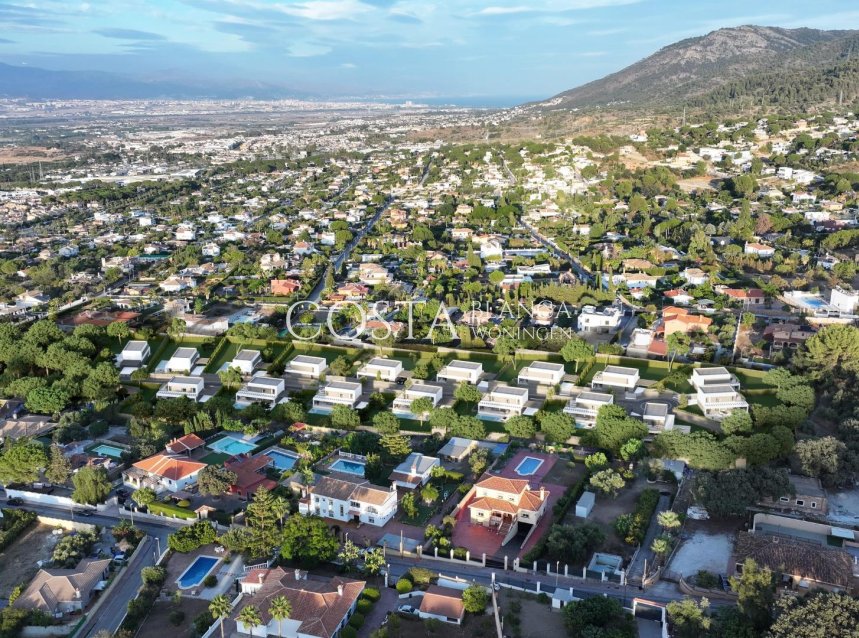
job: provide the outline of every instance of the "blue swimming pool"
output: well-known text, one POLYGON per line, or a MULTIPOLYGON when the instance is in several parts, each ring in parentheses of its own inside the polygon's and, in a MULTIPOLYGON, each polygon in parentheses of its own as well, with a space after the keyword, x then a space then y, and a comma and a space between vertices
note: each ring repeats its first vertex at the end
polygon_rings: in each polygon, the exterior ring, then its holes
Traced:
POLYGON ((365 465, 362 463, 350 460, 340 458, 330 465, 330 470, 353 474, 364 477, 365 472, 365 465))
POLYGON ((281 471, 285 471, 290 469, 294 466, 298 459, 297 455, 294 455, 279 449, 272 449, 264 452, 265 455, 271 457, 275 468, 281 471))
POLYGON ((534 475, 543 463, 543 460, 535 457, 525 457, 520 462, 515 469, 515 473, 521 476, 529 476, 534 475))
POLYGON ((208 448, 216 452, 232 455, 237 455, 247 453, 254 449, 256 445, 252 443, 228 436, 218 440, 213 443, 208 445, 208 448))
POLYGON ((117 447, 105 444, 101 444, 91 449, 91 452, 99 455, 112 457, 118 459, 121 457, 123 450, 117 447))
POLYGON ((815 297, 804 297, 800 300, 802 304, 813 308, 820 308, 824 307, 828 305, 823 299, 815 297))
POLYGON ((210 556, 198 556, 194 561, 182 574, 177 581, 180 589, 189 589, 201 585, 204 579, 220 560, 219 558, 210 556))

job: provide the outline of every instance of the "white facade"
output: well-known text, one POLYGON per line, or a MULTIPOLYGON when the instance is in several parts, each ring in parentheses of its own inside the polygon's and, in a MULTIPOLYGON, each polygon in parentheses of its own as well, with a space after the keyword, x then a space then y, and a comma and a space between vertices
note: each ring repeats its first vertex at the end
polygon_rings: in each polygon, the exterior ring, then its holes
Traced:
POLYGON ((591 305, 587 305, 582 308, 577 320, 577 330, 587 332, 601 333, 614 332, 619 326, 623 316, 621 309, 615 306, 610 306, 599 309, 591 305))
POLYGON ((200 357, 198 351, 194 348, 179 347, 173 354, 166 364, 165 371, 170 372, 190 373, 193 369, 200 357))
POLYGON ((336 405, 342 405, 351 408, 355 408, 363 391, 362 385, 358 383, 342 381, 331 381, 319 389, 313 399, 313 408, 322 412, 330 412, 336 405))
POLYGON ((172 378, 157 391, 156 397, 160 399, 167 398, 175 398, 186 397, 196 402, 202 396, 204 388, 204 381, 202 377, 196 376, 177 376, 172 378))
POLYGON ((429 398, 435 408, 442 400, 443 392, 443 388, 432 384, 416 383, 401 392, 392 405, 392 411, 395 415, 407 418, 419 418, 423 415, 416 415, 411 412, 411 405, 414 400, 421 398, 429 398))
POLYGON ((698 368, 693 371, 690 381, 696 392, 696 403, 706 417, 716 420, 721 420, 737 409, 748 411, 749 405, 742 395, 738 392, 740 384, 736 377, 723 367, 714 368, 698 368))
POLYGON ((375 486, 363 479, 352 480, 345 477, 322 476, 314 485, 306 489, 306 496, 299 500, 299 512, 304 515, 310 514, 334 519, 344 522, 358 522, 379 527, 384 526, 393 517, 397 510, 397 494, 396 487, 392 485, 389 490, 375 486))
POLYGON ((522 415, 528 400, 528 389, 497 384, 479 401, 477 416, 482 419, 505 421, 513 417, 522 415))
POLYGON ((236 402, 259 403, 266 403, 271 407, 277 404, 284 395, 285 391, 285 381, 281 378, 270 377, 264 373, 260 373, 244 384, 236 394, 236 402))
POLYGON ((359 378, 364 377, 372 379, 378 379, 391 382, 395 381, 403 372, 403 363, 397 360, 378 357, 374 357, 358 370, 357 375, 359 378))
POLYGON ((610 405, 614 403, 614 397, 612 394, 592 392, 585 391, 570 399, 563 411, 573 417, 577 428, 584 428, 589 429, 595 426, 599 409, 605 405, 610 405))
POLYGON ((119 365, 126 365, 132 363, 143 365, 151 355, 151 350, 149 345, 146 341, 136 340, 132 340, 127 343, 119 355, 119 365))
POLYGON ((549 362, 534 361, 526 367, 520 370, 518 376, 517 380, 520 385, 524 383, 535 383, 545 386, 554 386, 559 384, 565 374, 565 369, 563 365, 549 362))
POLYGON ((591 388, 600 389, 614 388, 631 390, 636 387, 640 379, 639 369, 612 365, 608 365, 605 369, 597 373, 592 380, 591 388))
POLYGON ((847 314, 856 314, 859 307, 859 291, 847 290, 837 287, 832 289, 830 299, 830 304, 836 307, 841 312, 847 314))
POLYGON ((319 379, 326 371, 328 367, 326 359, 321 357, 316 357, 304 355, 298 355, 291 360, 287 365, 285 369, 284 376, 289 376, 293 375, 313 379, 319 379))
POLYGON ((445 380, 455 382, 460 382, 465 381, 473 385, 476 385, 483 373, 483 363, 466 361, 458 361, 456 360, 449 363, 437 373, 437 380, 441 381, 445 380))
POLYGON ((259 350, 241 349, 236 355, 232 361, 228 364, 228 368, 236 368, 245 376, 249 376, 253 374, 256 368, 262 364, 262 356, 259 350))
POLYGON ((647 426, 650 433, 657 433, 674 429, 675 415, 671 414, 668 405, 664 403, 646 402, 643 410, 642 419, 647 426))

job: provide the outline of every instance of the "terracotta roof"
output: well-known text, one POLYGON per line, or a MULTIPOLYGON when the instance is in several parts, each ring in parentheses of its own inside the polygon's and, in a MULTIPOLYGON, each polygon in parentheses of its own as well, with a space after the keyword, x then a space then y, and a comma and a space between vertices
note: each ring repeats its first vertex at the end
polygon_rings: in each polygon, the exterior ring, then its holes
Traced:
POLYGON ((40 609, 52 614, 58 611, 59 604, 63 602, 69 602, 79 598, 84 605, 89 601, 92 590, 104 577, 104 573, 110 565, 110 559, 95 560, 91 559, 83 559, 75 569, 41 569, 14 603, 15 607, 30 609, 40 609))
POLYGON ((192 451, 193 450, 203 446, 205 442, 200 437, 193 433, 192 433, 173 440, 165 446, 168 452, 175 454, 192 451))
POLYGON ((458 590, 437 585, 433 585, 428 588, 423 597, 419 610, 425 613, 436 615, 448 618, 455 618, 460 620, 464 617, 465 611, 462 599, 462 592, 458 590))
POLYGON ((760 565, 766 566, 777 572, 835 586, 848 587, 852 582, 853 560, 851 554, 843 550, 831 548, 807 542, 801 542, 781 537, 777 538, 762 534, 754 534, 740 531, 737 536, 735 554, 737 562, 741 563, 747 558, 752 558, 760 565))
POLYGON ((471 509, 477 509, 487 511, 496 511, 509 513, 514 515, 518 513, 519 509, 516 504, 506 500, 490 497, 481 497, 474 500, 467 506, 471 509))
POLYGON ((756 288, 751 288, 747 290, 726 288, 722 292, 727 296, 738 299, 764 298, 765 294, 763 290, 756 288))
POLYGON ((512 494, 521 494, 530 488, 529 481, 520 479, 511 479, 499 476, 491 475, 474 485, 475 488, 482 488, 490 490, 512 494))
POLYGON ((312 494, 343 501, 354 500, 375 505, 383 505, 391 496, 392 491, 375 486, 363 479, 351 480, 345 477, 324 476, 309 490, 312 494))
POLYGON ((132 466, 148 473, 172 480, 179 480, 202 470, 208 464, 189 460, 165 453, 160 453, 142 460, 132 466))
POLYGON ((271 457, 264 455, 253 457, 243 457, 233 461, 224 462, 224 467, 236 473, 237 477, 231 488, 245 492, 250 491, 254 491, 263 485, 270 490, 277 486, 276 482, 267 478, 267 477, 259 471, 272 463, 271 457))

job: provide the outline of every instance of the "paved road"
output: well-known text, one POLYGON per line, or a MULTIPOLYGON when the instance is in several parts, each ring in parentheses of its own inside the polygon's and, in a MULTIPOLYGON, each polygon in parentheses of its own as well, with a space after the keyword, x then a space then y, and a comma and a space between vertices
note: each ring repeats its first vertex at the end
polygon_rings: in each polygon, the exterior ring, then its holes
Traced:
POLYGON ((573 270, 576 274, 579 280, 587 284, 594 284, 594 277, 587 272, 571 254, 563 250, 552 241, 544 236, 533 226, 524 220, 519 221, 531 234, 535 239, 549 249, 555 256, 569 261, 573 270))

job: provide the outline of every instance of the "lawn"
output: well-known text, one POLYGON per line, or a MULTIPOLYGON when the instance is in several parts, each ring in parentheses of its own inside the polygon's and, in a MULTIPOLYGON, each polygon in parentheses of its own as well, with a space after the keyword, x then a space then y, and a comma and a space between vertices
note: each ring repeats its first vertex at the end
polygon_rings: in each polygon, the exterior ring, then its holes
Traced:
POLYGON ((770 389, 773 387, 763 382, 765 371, 743 368, 734 368, 729 368, 729 370, 735 374, 742 385, 742 389, 770 389))
POLYGON ((222 365, 233 360, 235 356, 243 346, 238 343, 227 342, 219 349, 216 357, 209 361, 205 369, 205 372, 210 373, 216 373, 222 365))
POLYGON ((153 514, 179 518, 190 519, 197 518, 197 514, 194 512, 176 505, 158 502, 153 502, 148 507, 149 512, 153 514))
POLYGON ((744 393, 747 400, 750 405, 760 405, 770 407, 778 405, 781 405, 782 402, 777 399, 776 392, 773 388, 769 390, 749 390, 744 393))
POLYGON ((325 358, 329 364, 335 360, 339 356, 344 355, 351 361, 357 360, 364 351, 357 348, 348 348, 310 343, 303 341, 294 341, 293 346, 297 354, 301 354, 325 358))
POLYGON ((226 460, 230 458, 230 454, 219 453, 215 452, 211 452, 211 453, 201 458, 199 461, 211 465, 222 465, 226 460))

